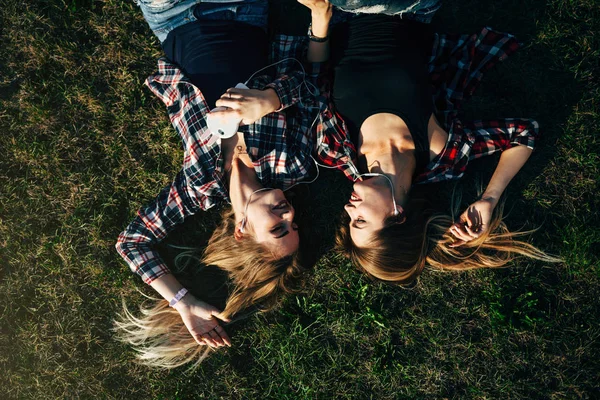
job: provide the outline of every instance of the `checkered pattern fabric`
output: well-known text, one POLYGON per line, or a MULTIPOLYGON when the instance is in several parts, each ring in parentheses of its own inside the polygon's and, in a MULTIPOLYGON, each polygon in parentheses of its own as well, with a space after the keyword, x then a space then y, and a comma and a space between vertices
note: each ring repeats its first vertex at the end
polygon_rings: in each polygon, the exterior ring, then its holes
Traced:
MULTIPOLYGON (((199 88, 193 85, 177 66, 161 58, 158 62, 158 71, 147 79, 146 84, 155 95, 165 103, 171 122, 182 141, 184 152, 183 167, 171 184, 164 188, 152 202, 138 211, 138 215, 119 236, 116 246, 118 252, 125 259, 132 270, 140 275, 147 284, 169 271, 155 249, 156 244, 165 238, 168 233, 187 218, 201 210, 208 209, 220 202, 229 200, 224 177, 223 164, 219 142, 214 140, 208 130, 205 117, 210 110, 199 88)), ((241 127, 248 151, 259 179, 264 186, 285 189, 308 177, 314 168, 311 157, 316 143, 310 133, 310 125, 316 113, 311 113, 312 107, 316 105, 314 97, 305 83, 304 67, 293 59, 302 60, 307 39, 280 35, 272 42, 270 58, 272 62, 284 61, 259 73, 246 84, 253 89, 274 88, 283 106, 276 112, 267 115, 252 125, 241 127)))
MULTIPOLYGON (((449 136, 444 150, 428 164, 423 172, 415 178, 415 183, 429 183, 452 179, 457 179, 463 176, 469 161, 507 149, 516 145, 525 145, 533 149, 539 134, 538 122, 527 119, 502 119, 487 121, 462 122, 457 116, 462 105, 473 93, 480 83, 484 73, 516 51, 520 45, 512 35, 493 31, 489 28, 484 28, 479 33, 471 35, 454 35, 436 34, 428 66, 431 84, 433 89, 433 99, 435 112, 449 136)), ((323 91, 321 101, 324 105, 317 128, 317 141, 322 141, 324 145, 318 154, 321 162, 331 166, 337 166, 350 180, 357 180, 358 170, 354 163, 356 159, 356 148, 351 142, 342 118, 335 112, 327 94, 328 83, 326 78, 322 83, 323 91)))

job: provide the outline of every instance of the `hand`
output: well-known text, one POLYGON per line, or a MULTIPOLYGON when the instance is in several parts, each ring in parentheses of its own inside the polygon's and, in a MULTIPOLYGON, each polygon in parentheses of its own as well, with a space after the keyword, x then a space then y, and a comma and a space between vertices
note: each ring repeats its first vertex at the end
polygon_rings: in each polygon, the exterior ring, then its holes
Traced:
POLYGON ((450 227, 449 232, 459 240, 450 247, 457 247, 477 238, 489 229, 489 224, 491 220, 492 213, 497 203, 496 199, 484 197, 469 206, 465 212, 460 216, 459 221, 450 227))
POLYGON ((229 88, 216 103, 216 107, 226 107, 230 109, 218 112, 219 117, 241 119, 243 124, 247 125, 256 122, 264 116, 280 108, 281 104, 277 93, 271 88, 264 90, 229 88))
POLYGON ((231 347, 231 341, 224 329, 220 325, 217 318, 228 321, 220 315, 220 311, 208 304, 197 299, 188 293, 174 306, 178 311, 186 327, 199 345, 208 345, 215 348, 227 345, 231 347))
POLYGON ((299 3, 305 6, 311 10, 313 17, 317 16, 321 16, 329 18, 331 17, 331 13, 332 7, 329 1, 325 0, 298 0, 299 3))

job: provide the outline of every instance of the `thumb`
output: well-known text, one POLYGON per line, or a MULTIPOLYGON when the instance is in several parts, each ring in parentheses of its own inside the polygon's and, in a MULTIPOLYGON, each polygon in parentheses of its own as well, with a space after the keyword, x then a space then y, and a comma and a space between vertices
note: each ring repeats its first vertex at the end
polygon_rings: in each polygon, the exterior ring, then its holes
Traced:
POLYGON ((231 319, 227 317, 220 311, 216 309, 213 309, 215 310, 211 312, 211 315, 221 320, 226 322, 230 322, 231 320, 231 319))

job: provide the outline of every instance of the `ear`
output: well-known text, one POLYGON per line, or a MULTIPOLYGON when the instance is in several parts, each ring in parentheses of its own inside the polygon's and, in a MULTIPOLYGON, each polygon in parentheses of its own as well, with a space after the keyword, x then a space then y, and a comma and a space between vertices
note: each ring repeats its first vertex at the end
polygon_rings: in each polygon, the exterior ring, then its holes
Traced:
POLYGON ((399 212, 398 213, 398 214, 392 216, 392 224, 396 224, 399 225, 403 224, 406 220, 407 219, 406 214, 406 212, 401 206, 397 206, 399 212))
POLYGON ((399 225, 404 223, 406 220, 407 219, 406 216, 405 212, 403 212, 396 216, 396 221, 395 223, 399 225))
POLYGON ((234 229, 234 239, 235 237, 236 241, 240 241, 244 239, 244 233, 241 232, 241 229, 242 221, 239 221, 236 225, 234 229))

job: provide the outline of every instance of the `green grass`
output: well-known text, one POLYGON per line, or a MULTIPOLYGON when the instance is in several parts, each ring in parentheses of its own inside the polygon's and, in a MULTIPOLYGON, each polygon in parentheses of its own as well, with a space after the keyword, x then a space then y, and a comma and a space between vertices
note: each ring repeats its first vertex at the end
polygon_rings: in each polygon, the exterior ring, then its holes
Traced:
MULTIPOLYGON (((140 205, 152 198, 180 168, 181 150, 162 106, 141 83, 154 70, 161 51, 133 1, 107 0, 1 0, 0 5, 0 341, 0 397, 10 399, 106 398, 143 399, 225 398, 342 399, 466 398, 481 399, 591 399, 600 397, 599 257, 600 253, 599 201, 600 4, 597 0, 447 1, 435 21, 439 30, 470 32, 485 24, 515 34, 525 44, 522 50, 488 75, 465 111, 467 117, 537 117, 544 136, 539 149, 508 190, 507 223, 513 228, 539 228, 530 241, 566 260, 565 264, 551 265, 523 260, 504 270, 446 274, 426 270, 417 288, 404 290, 369 281, 340 257, 329 252, 342 200, 329 193, 347 192, 348 184, 337 174, 327 173, 300 196, 313 208, 304 211, 320 261, 307 275, 303 292, 286 298, 278 310, 248 318, 229 327, 235 346, 212 356, 196 372, 151 370, 133 363, 133 350, 115 341, 110 329, 123 297, 132 305, 143 301, 135 287, 146 289, 114 252, 114 241, 140 205)), ((172 243, 202 246, 218 218, 215 210, 192 219, 171 239, 172 243)), ((274 1, 273 24, 304 32, 306 16, 292 0, 274 1)), ((490 164, 479 163, 460 184, 468 198, 477 180, 489 176, 490 164)), ((438 189, 444 194, 453 188, 447 184, 438 189)))

